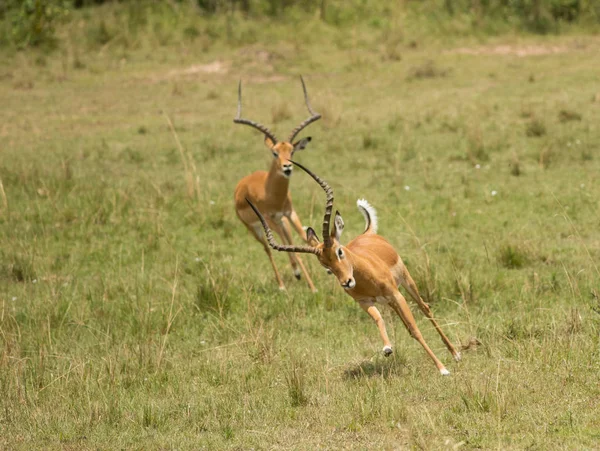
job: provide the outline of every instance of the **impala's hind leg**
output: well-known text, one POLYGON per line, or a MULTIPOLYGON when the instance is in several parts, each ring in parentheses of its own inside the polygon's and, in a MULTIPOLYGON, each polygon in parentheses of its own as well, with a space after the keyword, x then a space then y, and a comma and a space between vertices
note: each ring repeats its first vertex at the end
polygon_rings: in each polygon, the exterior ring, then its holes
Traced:
POLYGON ((262 244, 265 251, 270 261, 275 274, 276 279, 278 283, 280 290, 285 291, 285 286, 276 266, 270 247, 267 242, 262 229, 260 223, 252 225, 246 225, 248 229, 252 234, 255 238, 258 241, 262 244))
MULTIPOLYGON (((300 274, 297 269, 295 265, 299 266, 306 279, 310 289, 313 293, 317 291, 299 255, 293 253, 289 253, 291 263, 294 269, 294 273, 297 279, 300 279, 300 274)), ((288 220, 284 217, 281 224, 282 238, 285 244, 293 245, 290 227, 288 220)))
POLYGON ((434 362, 438 369, 442 375, 448 375, 449 372, 428 346, 422 336, 420 331, 417 326, 415 320, 405 299, 400 292, 396 292, 390 300, 389 304, 402 320, 409 332, 411 336, 419 342, 434 362))
POLYGON ((386 357, 392 354, 392 348, 387 333, 384 321, 379 311, 375 305, 373 301, 359 301, 359 304, 362 309, 370 315, 375 322, 379 330, 382 339, 384 344, 383 352, 386 357))
POLYGON ((404 264, 402 262, 402 268, 400 269, 399 282, 407 291, 411 297, 415 300, 420 309, 431 322, 440 336, 446 347, 451 353, 456 361, 460 361, 461 357, 460 352, 456 351, 456 350, 450 341, 443 332, 434 317, 429 306, 421 297, 415 283, 404 264))

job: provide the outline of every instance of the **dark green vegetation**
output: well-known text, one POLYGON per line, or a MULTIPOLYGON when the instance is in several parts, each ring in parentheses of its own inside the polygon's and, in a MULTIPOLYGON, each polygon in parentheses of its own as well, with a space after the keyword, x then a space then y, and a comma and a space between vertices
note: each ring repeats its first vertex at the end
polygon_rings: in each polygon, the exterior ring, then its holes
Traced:
MULTIPOLYGON (((123 33, 126 40, 136 37, 152 35, 162 43, 177 37, 193 40, 205 34, 213 38, 220 28, 215 23, 226 22, 227 41, 231 44, 241 37, 237 31, 241 22, 248 21, 265 26, 283 22, 293 26, 295 34, 299 24, 316 19, 341 31, 351 27, 365 25, 377 29, 388 28, 402 22, 403 31, 439 34, 472 35, 493 35, 517 31, 541 34, 556 34, 575 29, 598 30, 600 23, 600 4, 595 0, 431 0, 384 2, 372 0, 3 0, 0 4, 0 44, 16 48, 33 47, 68 47, 74 43, 73 36, 66 36, 59 31, 65 23, 75 25, 69 28, 85 29, 90 40, 101 46, 114 39, 118 45, 123 45, 123 33), (109 22, 104 15, 97 23, 98 14, 97 6, 102 4, 116 12, 109 22), (199 17, 209 21, 210 25, 199 23, 199 17)), ((246 40, 256 35, 248 34, 243 36, 246 40)))
MULTIPOLYGON (((294 25, 240 19, 231 30, 222 16, 195 22, 193 16, 180 17, 178 27, 165 26, 165 18, 148 15, 141 31, 132 31, 121 8, 110 6, 72 12, 72 24, 55 30, 61 43, 54 52, 11 53, 0 70, 0 447, 13 449, 162 448, 393 448, 576 449, 596 447, 600 436, 600 288, 599 284, 600 240, 600 89, 598 82, 600 44, 596 36, 506 37, 476 43, 472 38, 440 38, 441 33, 407 32, 399 16, 342 31, 314 17, 294 25), (396 353, 385 360, 375 324, 308 255, 304 258, 320 291, 315 295, 294 279, 285 255, 276 256, 289 291, 279 293, 265 253, 236 219, 231 196, 239 178, 270 163, 270 155, 257 132, 234 124, 237 80, 244 79, 245 114, 284 134, 306 116, 298 75, 304 73, 314 107, 324 118, 309 128, 314 142, 296 157, 331 183, 346 223, 345 240, 361 232, 364 224, 354 202, 364 196, 379 210, 380 232, 396 246, 449 337, 464 349, 462 363, 454 364, 435 332, 413 308, 426 340, 453 373, 444 379, 396 318, 384 311, 396 353)), ((320 226, 324 195, 314 182, 298 170, 292 180, 294 203, 305 225, 320 226)))

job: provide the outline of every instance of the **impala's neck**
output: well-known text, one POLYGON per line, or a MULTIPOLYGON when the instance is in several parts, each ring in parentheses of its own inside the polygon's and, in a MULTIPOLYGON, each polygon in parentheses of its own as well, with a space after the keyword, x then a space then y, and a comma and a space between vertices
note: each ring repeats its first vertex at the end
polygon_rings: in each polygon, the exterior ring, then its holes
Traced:
POLYGON ((353 252, 349 248, 344 246, 344 252, 347 258, 351 264, 353 268, 354 276, 357 280, 365 275, 366 276, 369 272, 371 266, 367 260, 363 257, 353 252))
POLYGON ((355 289, 348 292, 352 297, 364 295, 377 296, 380 289, 379 285, 376 281, 380 279, 376 266, 373 265, 374 262, 367 256, 355 253, 351 249, 344 247, 345 258, 346 258, 352 267, 352 275, 354 278, 356 284, 355 289))
POLYGON ((270 200, 283 203, 287 199, 290 179, 284 176, 279 169, 276 160, 273 160, 266 180, 265 187, 266 194, 270 200))

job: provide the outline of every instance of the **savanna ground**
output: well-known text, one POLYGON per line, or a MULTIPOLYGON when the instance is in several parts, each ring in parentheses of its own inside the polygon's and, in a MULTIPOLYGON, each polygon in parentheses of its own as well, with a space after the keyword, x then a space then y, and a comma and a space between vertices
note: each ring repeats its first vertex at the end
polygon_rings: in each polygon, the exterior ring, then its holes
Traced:
MULTIPOLYGON (((139 42, 126 49, 112 45, 120 35, 91 50, 81 41, 49 54, 39 51, 12 53, 0 69, 0 245, 0 447, 9 449, 172 448, 372 448, 595 449, 600 444, 600 272, 600 84, 600 42, 597 37, 571 34, 560 37, 435 38, 365 27, 340 33, 312 20, 298 24, 298 37, 283 24, 239 24, 237 45, 210 45, 203 35, 179 42, 139 42), (443 378, 399 320, 386 310, 384 316, 395 347, 393 357, 383 358, 376 325, 310 255, 303 257, 320 292, 312 295, 304 281, 295 281, 285 255, 275 256, 289 291, 279 292, 266 256, 235 216, 231 197, 239 178, 268 167, 271 156, 257 131, 234 125, 238 78, 244 81, 244 116, 266 123, 283 137, 306 115, 298 75, 304 74, 314 108, 324 116, 303 134, 315 138, 296 158, 330 182, 346 224, 344 242, 362 231, 364 224, 354 202, 364 196, 379 210, 381 232, 399 251, 449 337, 464 350, 462 363, 453 363, 434 330, 413 305, 413 310, 427 341, 453 374, 443 378), (251 44, 244 44, 244 33, 255 34, 251 44)), ((295 206, 304 224, 320 229, 324 192, 298 170, 291 183, 295 206)), ((112 9, 97 9, 109 19, 112 9)))

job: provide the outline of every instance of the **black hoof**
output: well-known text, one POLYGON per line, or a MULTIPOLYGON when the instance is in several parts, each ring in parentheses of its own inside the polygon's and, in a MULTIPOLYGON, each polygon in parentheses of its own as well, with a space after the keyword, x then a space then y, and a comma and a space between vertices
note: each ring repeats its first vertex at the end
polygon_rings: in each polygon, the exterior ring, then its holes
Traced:
POLYGON ((301 275, 299 272, 298 274, 294 274, 294 275, 297 280, 301 280, 301 275))

